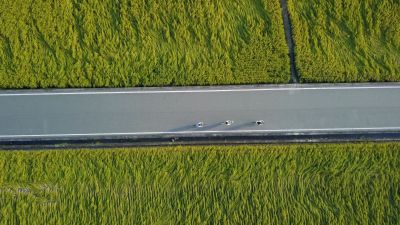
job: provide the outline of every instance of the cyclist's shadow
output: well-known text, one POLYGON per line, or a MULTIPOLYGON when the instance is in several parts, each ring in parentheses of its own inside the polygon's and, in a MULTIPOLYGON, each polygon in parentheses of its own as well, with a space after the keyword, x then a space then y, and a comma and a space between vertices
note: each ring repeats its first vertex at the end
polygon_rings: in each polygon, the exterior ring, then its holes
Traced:
POLYGON ((211 131, 215 128, 220 127, 225 127, 225 126, 222 121, 221 123, 206 124, 205 123, 203 127, 197 127, 196 124, 191 125, 187 125, 168 130, 168 132, 176 132, 193 131, 211 131))
POLYGON ((246 123, 234 124, 230 126, 224 126, 224 130, 242 130, 244 128, 249 128, 254 126, 254 123, 250 122, 246 123))
POLYGON ((197 125, 186 125, 184 126, 179 127, 172 129, 168 130, 168 132, 179 132, 190 131, 194 131, 198 129, 196 126, 197 125))

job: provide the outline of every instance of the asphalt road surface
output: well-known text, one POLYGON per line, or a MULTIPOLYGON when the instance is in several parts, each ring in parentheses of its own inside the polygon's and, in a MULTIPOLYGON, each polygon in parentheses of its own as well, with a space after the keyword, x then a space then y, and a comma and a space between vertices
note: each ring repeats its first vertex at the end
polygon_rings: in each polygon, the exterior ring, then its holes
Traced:
POLYGON ((234 86, 205 88, 115 89, 103 89, 16 91, 0 91, 0 140, 33 139, 110 137, 119 136, 169 136, 199 135, 204 136, 237 134, 241 135, 293 134, 373 132, 400 131, 400 86, 396 84, 377 86, 373 84, 329 86, 318 85, 250 86, 234 86), (265 124, 261 126, 254 125, 256 120, 264 120, 265 124), (227 120, 235 121, 230 127, 222 123, 227 120), (199 128, 194 125, 199 122, 204 122, 206 126, 199 128))

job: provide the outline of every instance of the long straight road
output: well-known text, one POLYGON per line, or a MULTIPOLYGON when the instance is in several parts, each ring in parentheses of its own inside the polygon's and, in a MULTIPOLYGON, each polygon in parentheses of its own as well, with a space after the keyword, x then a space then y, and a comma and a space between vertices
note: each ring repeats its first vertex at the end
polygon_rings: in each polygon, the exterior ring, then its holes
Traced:
POLYGON ((264 134, 311 134, 343 132, 345 133, 362 132, 400 131, 400 86, 396 84, 389 84, 381 86, 362 84, 358 85, 327 86, 319 85, 250 86, 235 86, 204 88, 197 87, 193 88, 107 89, 15 91, 0 91, 0 140, 40 139, 109 137, 120 136, 148 136, 221 135, 237 134, 241 135, 264 134), (253 123, 257 120, 264 120, 265 124, 259 127, 253 123), (221 124, 228 119, 235 123, 229 126, 221 124), (198 128, 194 125, 201 121, 205 123, 204 127, 198 128))

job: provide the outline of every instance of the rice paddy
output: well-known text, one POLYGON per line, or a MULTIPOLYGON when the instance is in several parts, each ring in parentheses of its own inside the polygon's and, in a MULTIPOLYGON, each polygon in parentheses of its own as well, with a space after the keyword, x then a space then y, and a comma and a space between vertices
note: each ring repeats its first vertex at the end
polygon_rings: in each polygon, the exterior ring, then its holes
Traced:
POLYGON ((285 41, 279 0, 255 0, 169 1, 159 0, 145 1, 123 0, 119 1, 111 0, 99 1, 95 0, 81 1, 72 0, 60 1, 15 0, 17 1, 0 1, 0 88, 40 88, 165 86, 231 84, 286 83, 290 77, 288 51, 285 41))
POLYGON ((400 2, 395 0, 327 0, 323 1, 315 0, 288 0, 289 9, 291 16, 297 66, 301 82, 369 82, 400 81, 400 2))
POLYGON ((396 143, 364 144, 270 145, 256 146, 218 146, 143 148, 97 150, 5 151, 0 151, 0 224, 7 224, 398 224, 400 207, 400 144, 396 143))

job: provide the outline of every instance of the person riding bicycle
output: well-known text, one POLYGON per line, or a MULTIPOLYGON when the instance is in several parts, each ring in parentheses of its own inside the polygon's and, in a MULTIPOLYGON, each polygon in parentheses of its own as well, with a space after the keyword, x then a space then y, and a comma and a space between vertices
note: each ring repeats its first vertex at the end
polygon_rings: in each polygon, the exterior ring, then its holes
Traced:
POLYGON ((204 125, 204 122, 198 122, 196 125, 196 127, 200 128, 204 127, 205 123, 204 125))
POLYGON ((223 123, 227 126, 228 126, 232 125, 234 122, 235 121, 229 120, 228 120, 223 123))
POLYGON ((264 123, 264 120, 258 120, 255 122, 257 126, 264 125, 265 121, 264 123))

